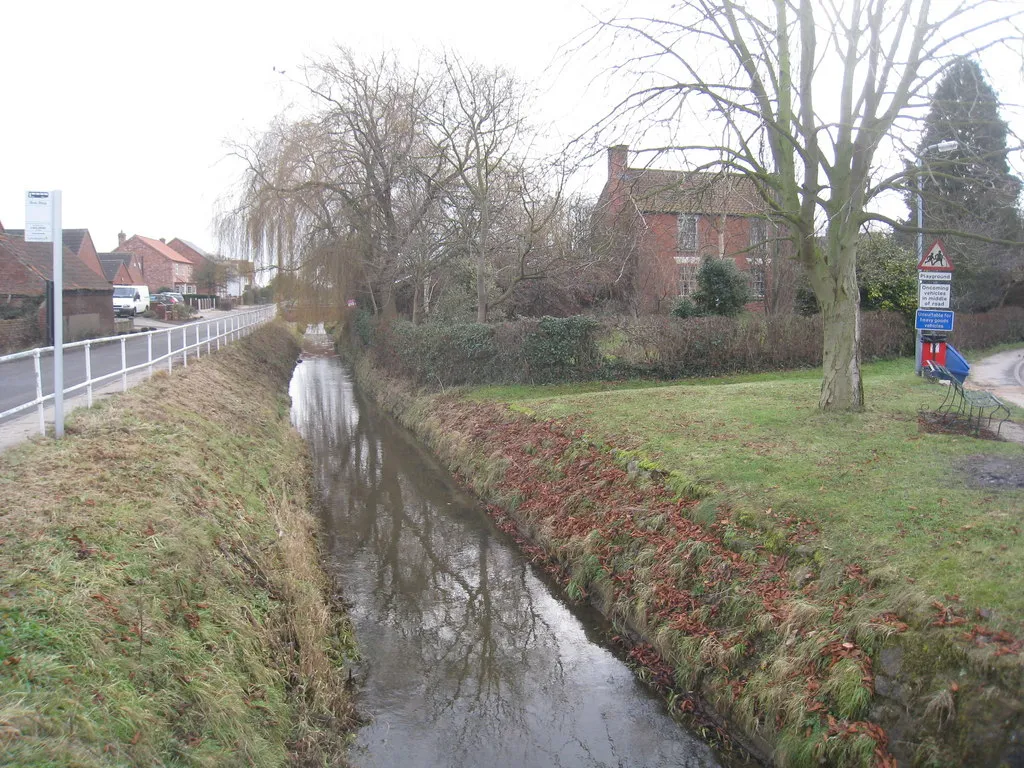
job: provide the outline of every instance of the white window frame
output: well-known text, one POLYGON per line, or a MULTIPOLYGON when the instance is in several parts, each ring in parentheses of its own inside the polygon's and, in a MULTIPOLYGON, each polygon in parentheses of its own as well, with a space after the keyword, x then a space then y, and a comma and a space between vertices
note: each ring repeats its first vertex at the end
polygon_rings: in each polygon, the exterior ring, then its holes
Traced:
POLYGON ((679 277, 678 284, 680 297, 691 297, 697 288, 696 277, 700 262, 700 258, 696 256, 676 256, 675 261, 679 268, 679 277))
POLYGON ((678 251, 684 253, 696 253, 698 248, 698 216, 694 214, 678 214, 677 219, 677 233, 678 251))

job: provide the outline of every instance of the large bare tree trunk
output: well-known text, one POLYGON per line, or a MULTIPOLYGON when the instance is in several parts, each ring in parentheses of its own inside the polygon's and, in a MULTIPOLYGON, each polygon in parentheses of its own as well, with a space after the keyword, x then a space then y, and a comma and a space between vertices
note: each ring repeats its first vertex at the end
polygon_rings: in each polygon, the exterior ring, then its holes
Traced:
POLYGON ((833 268, 826 270, 832 274, 824 285, 818 284, 815 291, 822 310, 824 344, 823 351, 823 377, 818 408, 833 411, 862 411, 864 407, 864 396, 860 366, 860 303, 856 275, 856 247, 857 239, 855 235, 844 243, 832 245, 838 252, 833 268))

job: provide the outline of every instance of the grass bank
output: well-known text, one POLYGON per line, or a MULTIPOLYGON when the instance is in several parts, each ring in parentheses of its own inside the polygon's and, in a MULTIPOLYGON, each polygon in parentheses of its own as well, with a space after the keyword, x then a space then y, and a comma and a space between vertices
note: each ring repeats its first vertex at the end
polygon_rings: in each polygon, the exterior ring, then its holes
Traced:
POLYGON ((170 375, 164 374, 94 408, 76 411, 68 421, 66 440, 35 442, 0 455, 0 763, 20 766, 111 765, 265 766, 339 764, 354 713, 343 688, 342 666, 353 645, 344 617, 331 609, 331 593, 319 565, 307 492, 308 460, 303 443, 289 425, 286 388, 299 347, 292 331, 275 323, 219 353, 170 375))
POLYGON ((1024 491, 986 485, 984 468, 1020 465, 1022 446, 921 431, 917 407, 942 400, 938 388, 915 379, 904 361, 866 366, 867 414, 826 416, 815 409, 819 379, 812 371, 655 387, 489 388, 444 395, 417 394, 375 373, 364 358, 359 365, 360 380, 411 427, 562 573, 568 595, 596 602, 633 642, 633 654, 677 708, 692 708, 694 691, 729 721, 731 731, 778 765, 1000 765, 1024 758, 1020 627, 1024 624, 1021 525, 1024 491))

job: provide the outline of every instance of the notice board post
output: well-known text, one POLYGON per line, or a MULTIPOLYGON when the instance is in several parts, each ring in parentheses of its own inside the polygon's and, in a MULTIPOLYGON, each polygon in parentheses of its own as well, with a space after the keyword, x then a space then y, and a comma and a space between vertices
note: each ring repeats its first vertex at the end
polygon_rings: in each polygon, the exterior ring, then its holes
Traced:
POLYGON ((53 321, 53 386, 55 437, 59 438, 64 435, 63 380, 63 259, 61 190, 46 191, 27 191, 26 198, 25 242, 53 242, 53 298, 51 314, 53 321))

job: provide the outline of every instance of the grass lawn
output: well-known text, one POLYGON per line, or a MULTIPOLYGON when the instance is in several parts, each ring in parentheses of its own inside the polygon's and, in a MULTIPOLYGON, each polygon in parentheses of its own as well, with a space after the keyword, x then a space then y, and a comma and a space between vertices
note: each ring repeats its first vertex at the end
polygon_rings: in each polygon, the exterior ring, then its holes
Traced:
MULTIPOLYGON (((938 406, 946 391, 914 376, 910 360, 866 364, 864 371, 867 411, 861 414, 825 414, 817 411, 820 371, 803 371, 659 385, 649 384, 482 388, 469 393, 473 399, 505 402, 539 417, 572 420, 595 440, 636 452, 637 456, 673 473, 675 483, 697 483, 710 490, 712 503, 740 506, 774 521, 793 516, 812 521, 820 531, 820 546, 833 556, 871 568, 888 567, 933 596, 955 594, 972 607, 990 609, 1013 625, 1024 621, 1024 537, 1024 490, 974 487, 971 466, 980 455, 1024 465, 1024 445, 920 430, 917 409, 938 406)), ((1024 412, 1016 409, 1013 416, 1019 423, 1024 412)))

